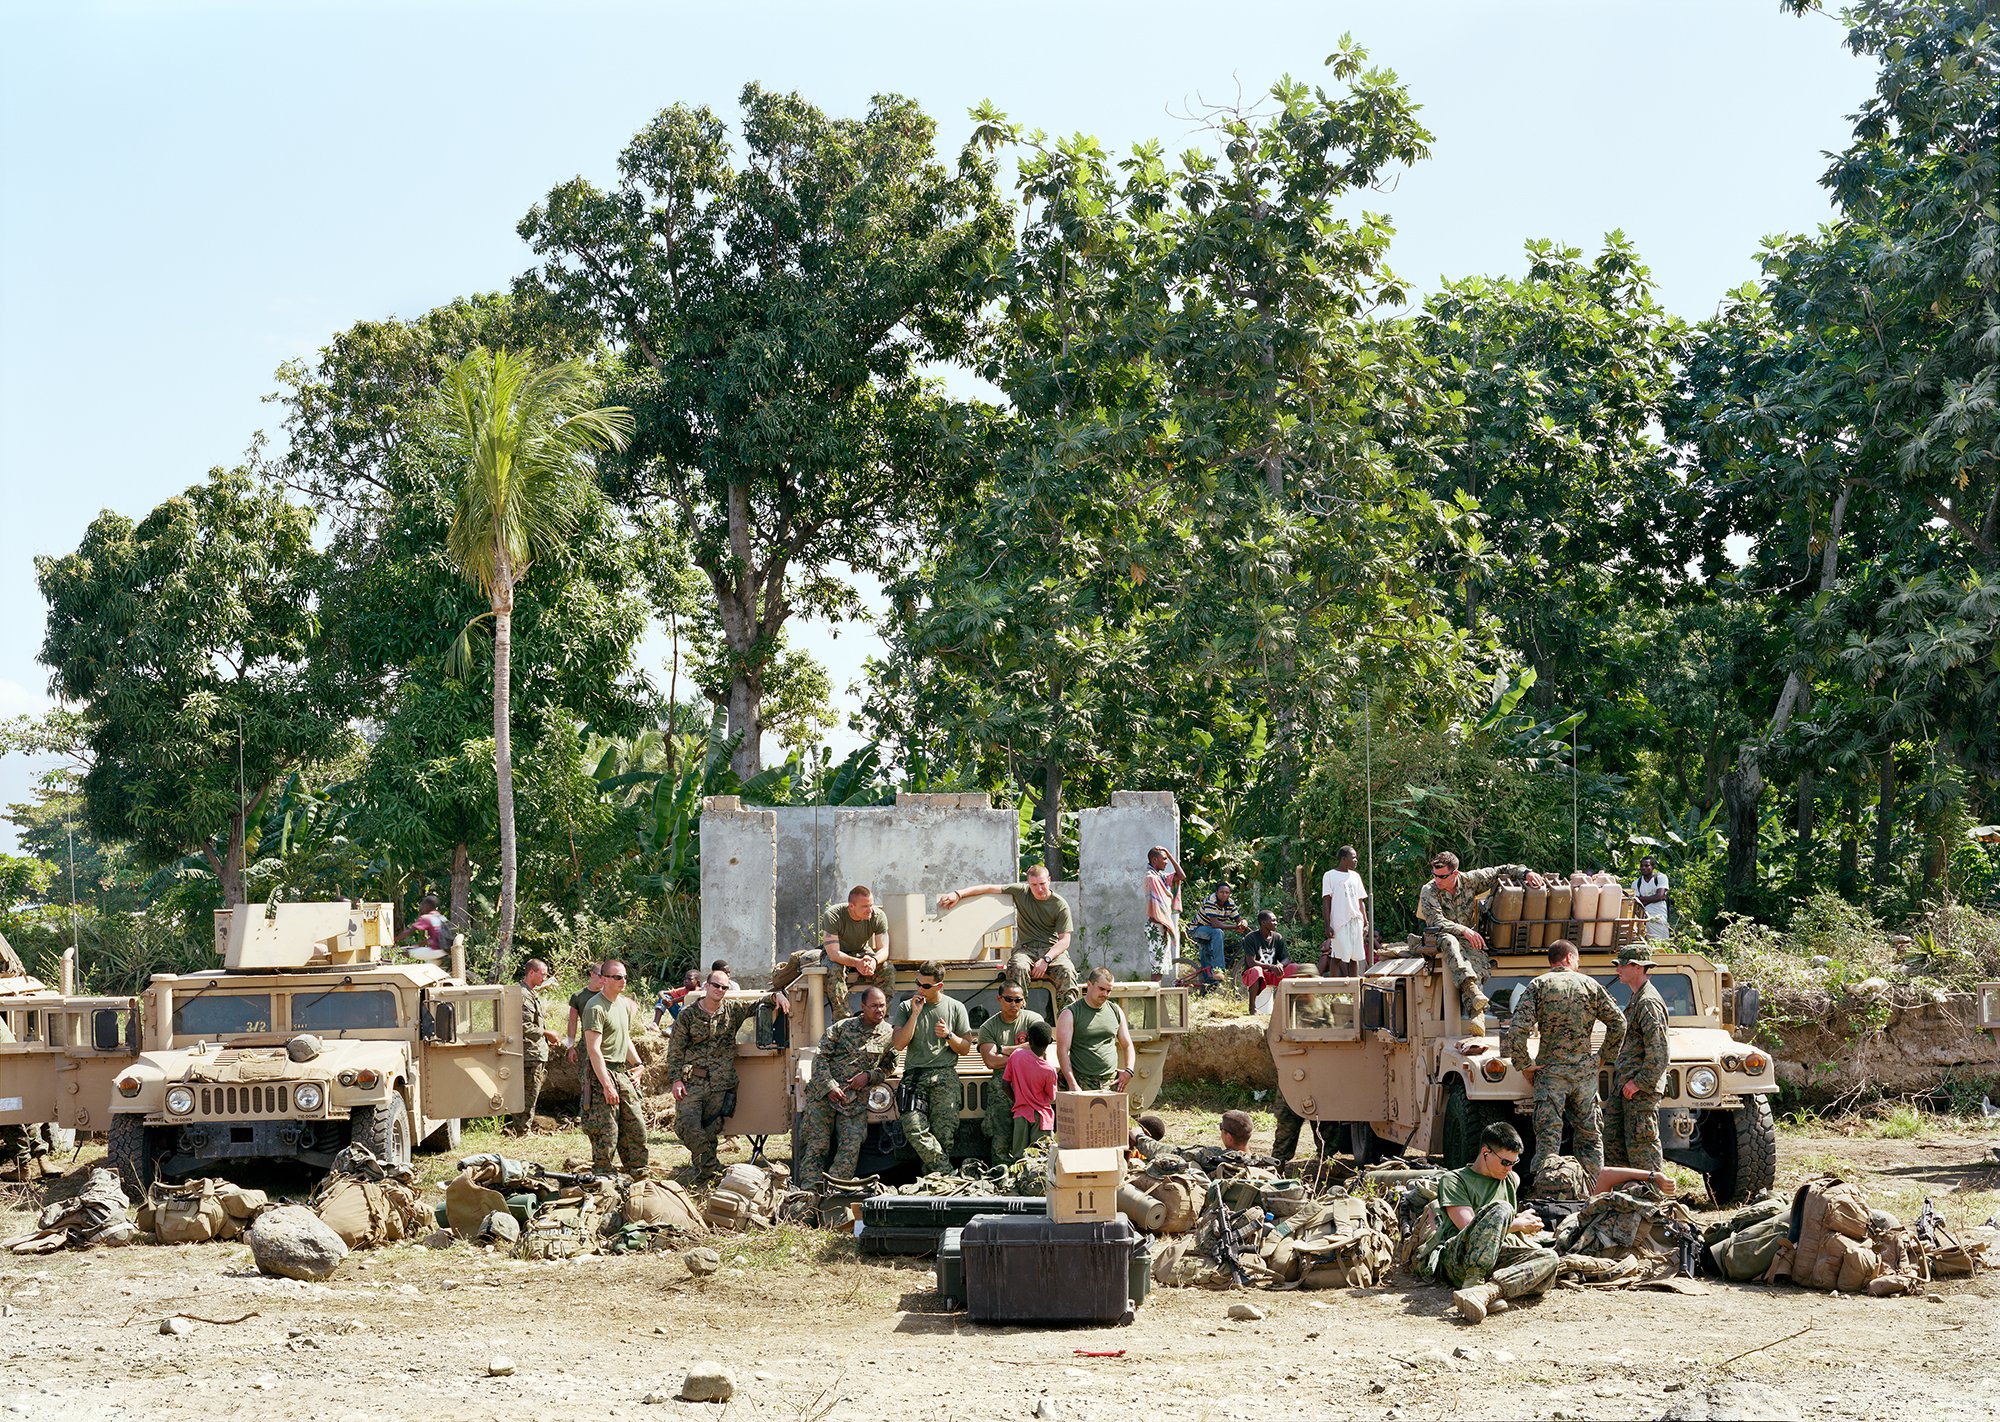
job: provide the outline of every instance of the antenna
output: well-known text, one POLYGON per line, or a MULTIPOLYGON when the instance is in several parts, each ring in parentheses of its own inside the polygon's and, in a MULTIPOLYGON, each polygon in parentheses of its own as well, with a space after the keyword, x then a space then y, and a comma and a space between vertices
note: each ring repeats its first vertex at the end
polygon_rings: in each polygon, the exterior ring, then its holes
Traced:
POLYGON ((1572 873, 1580 872, 1579 827, 1580 823, 1578 781, 1577 740, 1577 721, 1572 721, 1571 766, 1572 796, 1572 873))
MULTIPOLYGON (((1366 814, 1366 844, 1368 859, 1368 875, 1367 882, 1370 894, 1375 881, 1375 871, 1373 859, 1372 800, 1372 713, 1367 690, 1362 690, 1362 702, 1364 714, 1364 783, 1366 814)), ((1372 946, 1367 951, 1373 953, 1372 946)))
MULTIPOLYGON (((238 735, 238 772, 239 810, 237 818, 240 853, 247 861, 247 799, 245 783, 244 731, 241 713, 236 716, 238 735)), ((239 883, 239 896, 245 891, 239 883)))
POLYGON ((79 915, 74 848, 74 826, 73 821, 66 825, 68 845, 68 858, 71 905, 72 950, 79 948, 79 915))

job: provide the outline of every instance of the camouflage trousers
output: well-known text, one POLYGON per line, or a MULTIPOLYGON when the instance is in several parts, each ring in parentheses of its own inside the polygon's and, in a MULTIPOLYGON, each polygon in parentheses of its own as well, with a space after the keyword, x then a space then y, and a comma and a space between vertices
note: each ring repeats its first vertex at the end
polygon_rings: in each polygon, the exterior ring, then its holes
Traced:
POLYGON ((29 1169, 35 1157, 41 1153, 38 1128, 16 1125, 0 1126, 0 1178, 24 1180, 28 1178, 29 1169))
POLYGON ((509 1119, 509 1130, 516 1134, 524 1134, 531 1128, 536 1112, 540 1095, 547 1073, 547 1058, 527 1058, 523 1064, 523 1110, 509 1119))
POLYGON ((1534 1146, 1537 1160, 1548 1160, 1562 1153, 1563 1132, 1566 1126, 1571 1134, 1572 1150, 1592 1188, 1604 1163, 1604 1144, 1600 1124, 1600 1105, 1597 1092, 1597 1075, 1594 1068, 1583 1068, 1572 1073, 1549 1067, 1535 1072, 1533 1116, 1534 1146))
POLYGON ((732 1105, 731 1100, 738 1083, 733 1077, 725 1081, 699 1078, 685 1079, 686 1095, 677 1105, 674 1134, 689 1151, 696 1178, 707 1178, 720 1174, 721 1170, 717 1146, 732 1105))
POLYGON ((1483 984, 1493 973, 1491 957, 1484 950, 1471 948, 1456 934, 1440 930, 1438 934, 1442 955, 1457 986, 1462 1014, 1472 1016, 1480 998, 1484 997, 1483 984))
POLYGON ((1003 1164, 1014 1158, 1010 1153, 1013 1133, 1013 1102, 1010 1088, 1001 1073, 996 1072, 991 1075, 986 1087, 983 1123, 994 1163, 1003 1164))
POLYGON ((904 1077, 903 1091, 915 1103, 903 1112, 902 1121, 905 1136, 928 1172, 951 1169, 951 1153, 956 1140, 962 1097, 956 1070, 947 1065, 923 1069, 904 1077))
MULTIPOLYGON (((1277 1097, 1273 1155, 1281 1163, 1289 1164, 1296 1155, 1304 1122, 1280 1093, 1277 1097)), ((1329 1139, 1335 1127, 1328 1123, 1315 1122, 1312 1137, 1317 1141, 1321 1157, 1330 1154, 1329 1139)))
POLYGON ((864 1101, 857 1102, 853 1110, 842 1110, 829 1098, 821 1095, 807 1102, 800 1116, 800 1159, 794 1162, 794 1184, 802 1190, 817 1191, 824 1175, 829 1172, 842 1179, 852 1179, 856 1174, 869 1122, 864 1101))
MULTIPOLYGON (((1066 955, 1047 963, 1045 978, 1041 980, 1049 989, 1054 999, 1054 1013, 1059 1013, 1079 997, 1075 967, 1066 955)), ((1035 981, 1031 975, 1034 958, 1025 951, 1016 951, 1011 956, 1004 973, 1005 981, 1027 993, 1035 981)), ((1049 1019, 1053 1027, 1053 1013, 1049 1019)))
POLYGON ((629 1070, 610 1070, 610 1080, 620 1099, 614 1107, 596 1094, 584 1113, 583 1128, 592 1148, 593 1170, 601 1174, 610 1174, 622 1167, 625 1174, 636 1177, 644 1174, 649 1162, 645 1125, 641 1114, 643 1100, 637 1084, 629 1070))
POLYGON ((888 1000, 893 1002, 897 977, 893 961, 883 958, 872 975, 863 975, 853 968, 836 969, 841 973, 844 986, 833 1006, 835 1019, 853 1015, 858 1005, 859 995, 868 987, 872 986, 880 989, 888 1000))
POLYGON ((1555 1280, 1559 1261, 1554 1251, 1534 1245, 1512 1242, 1511 1226, 1518 1210, 1502 1198, 1483 1206, 1466 1228, 1447 1242, 1439 1252, 1434 1271, 1435 1281, 1456 1290, 1488 1282, 1497 1287, 1501 1298, 1516 1299, 1545 1292, 1555 1280))
POLYGON ((1607 1157, 1610 1164, 1661 1172, 1664 1165, 1658 1122, 1660 1094, 1640 1091, 1628 1100, 1623 1094, 1621 1081, 1614 1077, 1610 1094, 1604 1105, 1604 1129, 1607 1157))

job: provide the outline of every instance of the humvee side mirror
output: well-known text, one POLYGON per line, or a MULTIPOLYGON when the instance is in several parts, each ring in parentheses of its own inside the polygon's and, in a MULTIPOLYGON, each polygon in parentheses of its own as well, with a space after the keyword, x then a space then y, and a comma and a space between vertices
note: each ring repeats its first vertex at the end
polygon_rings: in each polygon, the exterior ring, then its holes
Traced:
POLYGON ((119 1014, 115 1009, 103 1008, 92 1013, 93 1048, 100 1051, 116 1051, 122 1044, 119 1014))
POLYGON ((1760 1000, 1760 993, 1756 985, 1746 985, 1735 987, 1735 1007, 1736 1027, 1746 1040, 1754 1030, 1758 1020, 1760 1000))
POLYGON ((456 1039, 456 1015, 455 1004, 448 1002, 440 1002, 432 1004, 433 1028, 432 1039, 442 1043, 454 1043, 456 1039))

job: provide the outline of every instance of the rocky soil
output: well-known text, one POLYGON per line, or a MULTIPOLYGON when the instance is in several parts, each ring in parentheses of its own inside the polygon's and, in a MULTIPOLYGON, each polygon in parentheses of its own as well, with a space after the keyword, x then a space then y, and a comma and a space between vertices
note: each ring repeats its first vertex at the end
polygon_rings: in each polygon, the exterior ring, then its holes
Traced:
MULTIPOLYGON (((1757 1286, 1694 1284, 1690 1293, 1565 1291, 1472 1328, 1449 1316, 1442 1290, 1410 1286, 1346 1293, 1156 1291, 1130 1327, 1045 1330, 979 1327, 939 1310, 928 1263, 865 1260, 841 1237, 791 1228, 719 1239, 722 1269, 697 1283, 675 1252, 532 1265, 459 1245, 439 1252, 408 1244, 354 1253, 325 1284, 261 1277, 242 1243, 0 1257, 0 1419, 458 1418, 748 1417, 782 1419, 1222 1419, 1342 1415, 1382 1422, 1448 1417, 1913 1419, 1992 1417, 1999 1409, 2000 1271, 1935 1286, 1930 1296, 1876 1301, 1757 1286), (685 1377, 700 1359, 721 1362, 735 1388, 724 1404, 678 1401, 685 1377), (1232 1303, 1255 1302, 1263 1319, 1230 1321, 1232 1303)), ((2000 1135, 1951 1132, 1898 1141, 1831 1132, 1783 1139, 1788 1180, 1834 1165, 1865 1181, 1878 1203, 1907 1213, 1929 1195, 1959 1224, 1979 1224, 2000 1204, 2000 1166, 1986 1163, 2000 1135)), ((530 1153, 557 1161, 581 1144, 567 1133, 537 1138, 530 1153)), ((19 1202, 0 1210, 0 1231, 15 1232, 25 1220, 19 1202)), ((1192 1114, 1175 1113, 1175 1135, 1200 1128, 1192 1114)))

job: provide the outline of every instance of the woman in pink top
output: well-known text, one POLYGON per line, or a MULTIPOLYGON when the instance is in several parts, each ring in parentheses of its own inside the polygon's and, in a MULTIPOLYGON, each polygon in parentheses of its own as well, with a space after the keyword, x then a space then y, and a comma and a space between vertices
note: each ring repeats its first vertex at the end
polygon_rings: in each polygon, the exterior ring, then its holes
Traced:
POLYGON ((1046 1059, 1054 1040, 1054 1031, 1044 1022, 1036 1021, 1027 1028, 1025 1049, 1015 1050, 1008 1057, 1002 1074, 1011 1091, 1014 1104, 1011 1144, 1003 1153, 1005 1162, 1017 1161, 1053 1127, 1053 1099, 1058 1079, 1057 1068, 1046 1059))

